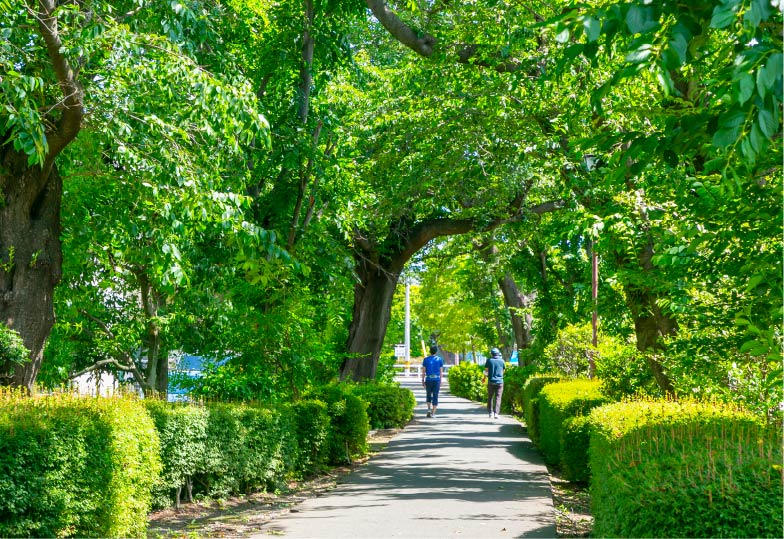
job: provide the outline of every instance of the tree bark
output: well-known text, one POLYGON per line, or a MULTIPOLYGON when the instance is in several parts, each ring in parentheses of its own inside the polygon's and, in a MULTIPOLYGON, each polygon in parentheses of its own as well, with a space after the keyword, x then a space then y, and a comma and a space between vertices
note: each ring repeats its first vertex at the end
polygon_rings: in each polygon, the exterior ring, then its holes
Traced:
MULTIPOLYGON (((532 319, 531 315, 523 311, 530 304, 531 298, 521 293, 518 288, 511 274, 507 272, 503 277, 499 279, 499 286, 505 299, 505 303, 510 312, 511 320, 516 344, 518 351, 526 349, 530 347, 532 339, 531 333, 532 319)), ((526 362, 520 366, 527 366, 526 362)))
POLYGON ((24 365, 0 364, 0 384, 32 388, 41 366, 44 345, 54 323, 53 300, 54 288, 61 278, 62 257, 59 237, 60 229, 60 208, 62 189, 62 180, 55 166, 45 169, 27 166, 27 156, 8 150, 3 157, 0 179, 0 321, 20 334, 25 346, 30 352, 30 361, 24 365))
POLYGON ((39 35, 43 41, 62 99, 56 107, 48 106, 50 112, 45 116, 46 156, 39 156, 41 163, 30 165, 25 155, 15 150, 10 140, 0 140, 0 269, 0 322, 19 333, 30 354, 30 362, 18 367, 6 362, 0 365, 0 383, 26 387, 31 391, 40 368, 44 344, 54 323, 53 300, 54 288, 61 278, 62 256, 59 237, 62 182, 54 160, 79 133, 84 112, 82 88, 63 51, 56 14, 57 4, 54 0, 40 0, 37 4, 31 3, 31 9, 36 9, 39 35))

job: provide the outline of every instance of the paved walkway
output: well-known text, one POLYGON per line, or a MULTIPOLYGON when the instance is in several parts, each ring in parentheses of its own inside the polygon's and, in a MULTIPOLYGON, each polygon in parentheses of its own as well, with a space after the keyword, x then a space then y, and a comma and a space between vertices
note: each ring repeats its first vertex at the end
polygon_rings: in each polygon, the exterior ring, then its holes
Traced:
POLYGON ((279 520, 271 522, 266 531, 253 537, 260 539, 275 535, 300 538, 330 538, 453 537, 476 538, 555 537, 556 531, 547 470, 519 423, 510 417, 491 420, 481 405, 451 396, 443 386, 437 418, 425 418, 424 392, 412 377, 402 384, 414 390, 417 401, 414 420, 392 440, 384 450, 347 477, 344 482, 324 496, 307 500, 279 520))

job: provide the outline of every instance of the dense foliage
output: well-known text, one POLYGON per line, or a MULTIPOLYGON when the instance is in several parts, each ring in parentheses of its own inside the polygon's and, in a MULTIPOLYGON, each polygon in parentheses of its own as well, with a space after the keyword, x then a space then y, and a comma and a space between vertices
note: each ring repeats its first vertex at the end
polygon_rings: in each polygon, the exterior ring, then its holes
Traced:
POLYGON ((97 537, 136 537, 145 535, 153 488, 161 469, 158 434, 152 421, 139 401, 125 398, 99 399, 81 399, 65 395, 32 399, 22 394, 4 393, 0 396, 0 513, 0 535, 11 537, 47 537, 70 536, 97 537))
POLYGON ((665 402, 649 401, 612 404, 594 410, 591 416, 590 465, 593 476, 591 484, 592 510, 595 520, 594 533, 598 536, 629 537, 679 537, 702 536, 743 537, 778 537, 782 528, 781 434, 779 429, 770 429, 752 415, 726 406, 693 402, 665 402))

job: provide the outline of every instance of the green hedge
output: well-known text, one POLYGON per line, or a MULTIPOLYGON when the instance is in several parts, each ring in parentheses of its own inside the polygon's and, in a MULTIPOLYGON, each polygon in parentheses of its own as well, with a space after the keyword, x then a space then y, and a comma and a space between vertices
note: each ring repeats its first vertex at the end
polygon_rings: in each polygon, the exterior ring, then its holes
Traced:
POLYGON ((505 370, 504 377, 504 390, 502 398, 502 413, 519 414, 523 413, 522 389, 527 379, 536 372, 536 368, 532 366, 523 367, 517 366, 510 366, 505 370))
POLYGON ((416 402, 413 392, 396 384, 387 384, 367 383, 355 387, 353 392, 366 402, 369 425, 371 429, 402 428, 412 419, 416 402))
POLYGON ((568 417, 563 423, 560 450, 560 464, 562 476, 566 481, 586 483, 590 480, 589 454, 590 434, 591 423, 588 415, 568 417))
POLYGON ((602 537, 782 537, 782 449, 780 428, 769 429, 749 414, 717 405, 692 402, 645 401, 619 403, 596 408, 591 415, 590 465, 593 476, 591 483, 592 511, 595 521, 593 535, 602 537))
POLYGON ((308 397, 317 399, 326 403, 331 426, 327 440, 328 450, 328 463, 333 464, 343 464, 367 453, 367 438, 369 427, 367 405, 361 398, 353 394, 351 385, 345 384, 332 384, 314 389, 309 393, 308 397))
MULTIPOLYGON (((564 421, 569 418, 588 414, 591 409, 611 401, 601 393, 599 381, 584 379, 578 379, 547 384, 540 392, 538 399, 540 448, 546 461, 551 464, 561 465, 561 453, 564 421)), ((571 459, 582 452, 586 457, 583 461, 587 467, 587 453, 588 449, 587 444, 580 447, 570 447, 569 451, 563 455, 567 458, 571 459)), ((571 461, 568 468, 572 469, 578 465, 576 461, 571 461)))
POLYGON ((302 400, 294 403, 290 408, 294 421, 296 432, 297 458, 294 466, 295 476, 299 478, 308 476, 322 471, 329 457, 327 441, 329 436, 330 420, 327 410, 327 406, 324 402, 317 400, 302 400))
POLYGON ((291 415, 250 405, 213 403, 208 406, 207 442, 202 468, 195 478, 197 489, 212 498, 224 498, 230 495, 249 492, 261 488, 273 490, 284 480, 287 471, 294 468, 297 453, 295 435, 296 430, 291 415))
POLYGON ((179 503, 182 488, 191 484, 191 478, 199 471, 203 471, 203 460, 207 445, 207 429, 209 416, 207 408, 183 403, 169 403, 157 400, 145 400, 144 404, 153 420, 160 440, 160 456, 163 467, 162 472, 153 490, 153 505, 158 508, 168 507, 179 503))
POLYGON ((64 395, 32 399, 0 395, 0 537, 50 537, 71 536, 94 537, 136 537, 145 535, 152 487, 160 471, 159 440, 152 421, 138 400, 113 398, 80 398, 64 395))
POLYGON ((448 371, 448 378, 450 393, 458 397, 480 402, 487 402, 487 387, 484 381, 483 367, 473 363, 464 362, 452 367, 448 371))
POLYGON ((545 385, 561 381, 562 377, 556 375, 542 374, 529 377, 524 384, 521 394, 522 398, 524 417, 529 437, 535 445, 539 446, 539 410, 538 399, 539 393, 545 385))

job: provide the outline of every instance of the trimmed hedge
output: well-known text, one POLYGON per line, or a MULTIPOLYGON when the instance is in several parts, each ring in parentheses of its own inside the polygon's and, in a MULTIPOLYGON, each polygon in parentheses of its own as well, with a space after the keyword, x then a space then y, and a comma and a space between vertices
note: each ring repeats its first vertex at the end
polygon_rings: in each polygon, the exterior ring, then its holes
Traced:
MULTIPOLYGON (((208 410, 204 407, 191 405, 184 403, 172 403, 148 399, 143 402, 154 422, 160 441, 160 457, 163 467, 162 472, 153 490, 153 505, 157 508, 164 508, 180 502, 182 488, 191 486, 191 478, 199 471, 203 471, 203 460, 207 445, 207 428, 209 420, 208 410)), ((190 499, 190 489, 187 493, 190 499)))
POLYGON ((538 396, 542 388, 548 384, 561 381, 562 377, 556 375, 543 374, 532 376, 525 381, 521 394, 524 416, 528 434, 534 444, 539 446, 539 411, 538 396))
POLYGON ((537 367, 531 366, 522 367, 518 366, 508 366, 504 374, 504 389, 501 408, 503 413, 518 414, 523 414, 522 388, 529 377, 535 373, 537 367))
POLYGON ((318 400, 301 400, 292 404, 290 409, 293 416, 296 433, 296 442, 297 456, 294 466, 294 477, 300 478, 316 474, 323 470, 328 459, 328 447, 327 442, 329 434, 330 422, 326 404, 318 400))
POLYGON ((317 399, 326 403, 331 425, 327 441, 328 449, 328 463, 333 464, 342 464, 350 462, 356 457, 367 453, 367 437, 369 430, 367 407, 366 402, 352 392, 352 386, 345 384, 331 384, 316 389, 310 392, 308 397, 317 399))
POLYGON ((371 429, 402 428, 412 419, 416 402, 413 392, 396 384, 386 384, 368 383, 355 386, 353 392, 366 402, 369 425, 371 429))
POLYGON ((152 488, 160 471, 159 442, 154 424, 139 401, 126 398, 78 398, 67 394, 33 399, 5 395, 0 400, 0 537, 50 537, 71 536, 94 537, 136 537, 145 535, 152 488))
POLYGON ((448 378, 450 393, 458 397, 467 399, 478 402, 487 402, 487 387, 484 381, 483 367, 473 363, 463 362, 448 369, 448 378))
POLYGON ((207 406, 208 412, 207 439, 203 464, 195 478, 200 491, 213 498, 224 498, 234 494, 246 493, 258 489, 275 490, 285 477, 287 470, 292 470, 297 456, 295 434, 296 430, 290 415, 254 406, 239 404, 212 403, 207 406))
POLYGON ((589 455, 590 433, 591 426, 590 416, 582 415, 568 418, 564 420, 562 427, 560 450, 560 464, 562 476, 566 481, 587 483, 590 478, 589 455))
POLYGON ((593 410, 590 449, 592 512, 595 519, 593 534, 598 537, 782 537, 782 457, 781 434, 778 428, 768 429, 750 414, 718 405, 693 402, 644 401, 610 404, 593 410))
MULTIPOLYGON (((577 416, 585 415, 593 408, 611 401, 601 393, 599 381, 584 379, 578 379, 547 384, 540 392, 538 397, 539 417, 540 448, 546 461, 551 464, 562 464, 561 453, 564 421, 569 418, 577 416)), ((587 468, 587 456, 588 446, 586 444, 579 447, 570 447, 568 452, 563 455, 568 458, 577 457, 579 453, 585 453, 584 463, 587 468)), ((569 465, 570 471, 579 466, 579 459, 572 460, 569 465)), ((578 437, 572 441, 580 440, 578 437)))

